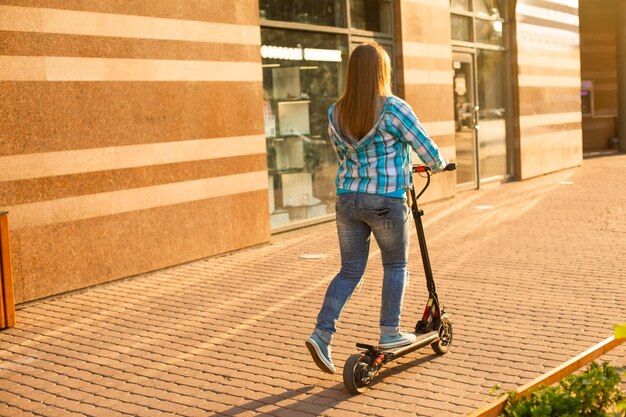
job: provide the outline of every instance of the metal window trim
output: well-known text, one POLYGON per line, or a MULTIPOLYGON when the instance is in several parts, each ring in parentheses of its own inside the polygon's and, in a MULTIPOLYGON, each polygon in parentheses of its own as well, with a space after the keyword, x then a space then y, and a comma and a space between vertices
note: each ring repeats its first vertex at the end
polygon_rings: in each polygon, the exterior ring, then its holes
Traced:
POLYGON ((334 27, 293 22, 262 19, 261 19, 260 24, 260 28, 265 28, 278 29, 295 30, 313 32, 317 32, 348 35, 350 29, 342 27, 334 27))
POLYGON ((476 50, 480 49, 496 51, 505 52, 509 49, 503 46, 469 42, 453 40, 451 44, 454 47, 467 48, 472 50, 476 50))
POLYGON ((357 36, 366 37, 368 37, 373 38, 371 37, 393 40, 393 34, 391 33, 379 32, 362 30, 360 29, 351 28, 350 30, 352 35, 357 36))
POLYGON ((465 11, 456 9, 452 9, 450 10, 451 14, 455 14, 464 16, 469 17, 474 17, 475 15, 474 13, 470 11, 465 11))
POLYGON ((473 16, 475 20, 480 20, 490 22, 500 21, 504 23, 505 25, 506 21, 505 19, 501 17, 499 18, 486 15, 475 15, 473 16))
POLYGON ((326 215, 315 218, 309 219, 293 222, 283 225, 272 228, 270 226, 270 234, 273 235, 294 230, 306 227, 328 222, 336 220, 336 213, 326 214, 326 215))
POLYGON ((375 36, 352 35, 351 38, 353 42, 365 42, 369 41, 373 39, 377 42, 382 45, 388 46, 392 46, 393 44, 393 39, 384 38, 380 38, 375 36))

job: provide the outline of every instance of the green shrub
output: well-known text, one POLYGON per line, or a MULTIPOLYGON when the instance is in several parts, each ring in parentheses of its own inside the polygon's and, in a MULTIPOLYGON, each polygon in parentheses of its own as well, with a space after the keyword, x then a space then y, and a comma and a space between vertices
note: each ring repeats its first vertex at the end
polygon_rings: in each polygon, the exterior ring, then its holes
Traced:
POLYGON ((544 387, 531 393, 528 397, 517 399, 516 392, 510 392, 509 397, 505 405, 505 412, 500 416, 511 417, 626 417, 626 396, 620 389, 621 376, 618 370, 606 362, 601 366, 593 362, 584 372, 566 377, 557 385, 549 387, 544 387))

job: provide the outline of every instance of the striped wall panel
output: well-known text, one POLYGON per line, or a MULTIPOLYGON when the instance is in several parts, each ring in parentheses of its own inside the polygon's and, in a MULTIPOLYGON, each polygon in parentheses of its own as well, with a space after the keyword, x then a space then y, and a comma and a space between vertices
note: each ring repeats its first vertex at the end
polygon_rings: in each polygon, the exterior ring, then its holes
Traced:
POLYGON ((518 0, 516 4, 516 43, 518 71, 517 85, 518 89, 519 128, 518 161, 518 178, 524 179, 579 165, 582 161, 582 121, 580 95, 580 62, 578 1, 570 0, 518 0))
POLYGON ((616 25, 609 22, 615 21, 617 10, 613 1, 601 0, 582 0, 580 4, 581 72, 582 80, 591 81, 593 87, 592 100, 592 115, 583 117, 583 145, 585 149, 605 149, 608 145, 611 138, 617 137, 617 118, 618 108, 617 97, 618 85, 617 81, 616 38, 616 25))
POLYGON ((3 116, 0 129, 0 209, 10 211, 17 303, 24 302, 268 241, 269 236, 266 153, 262 114, 262 78, 257 0, 225 0, 137 2, 96 2, 84 0, 0 1, 0 110, 3 116))
MULTIPOLYGON (((429 134, 439 146, 444 157, 450 160, 455 160, 455 136, 452 57, 449 0, 402 0, 397 3, 399 8, 396 12, 396 51, 398 94, 406 100, 413 108, 429 134)), ((440 199, 452 196, 456 193, 456 175, 452 173, 438 177, 424 197, 428 201, 440 199)))

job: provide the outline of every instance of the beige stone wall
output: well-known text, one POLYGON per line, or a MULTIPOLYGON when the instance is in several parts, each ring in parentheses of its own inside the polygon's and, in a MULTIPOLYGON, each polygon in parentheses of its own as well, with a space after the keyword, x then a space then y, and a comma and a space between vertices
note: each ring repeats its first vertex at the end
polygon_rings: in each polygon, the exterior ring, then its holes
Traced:
POLYGON ((582 161, 582 121, 580 95, 580 59, 578 9, 561 2, 541 2, 533 0, 518 0, 515 9, 515 34, 514 59, 516 75, 514 80, 516 116, 516 178, 525 179, 579 165, 582 161))
MULTIPOLYGON (((428 133, 438 145, 444 157, 453 161, 456 155, 453 92, 452 54, 449 0, 398 0, 396 4, 396 67, 399 94, 411 105, 428 133)), ((456 195, 456 174, 452 172, 434 177, 432 185, 423 197, 425 202, 450 197, 456 195)), ((419 184, 420 179, 415 177, 419 184)))
POLYGON ((585 149, 606 149, 611 138, 617 137, 617 80, 616 43, 616 8, 613 0, 581 0, 580 5, 581 66, 583 80, 590 80, 593 84, 593 113, 589 116, 583 116, 583 145, 585 149))
POLYGON ((10 212, 16 299, 20 303, 269 241, 266 152, 262 114, 262 77, 259 48, 258 0, 144 1, 28 0, 1 0, 0 9, 0 207, 10 212))

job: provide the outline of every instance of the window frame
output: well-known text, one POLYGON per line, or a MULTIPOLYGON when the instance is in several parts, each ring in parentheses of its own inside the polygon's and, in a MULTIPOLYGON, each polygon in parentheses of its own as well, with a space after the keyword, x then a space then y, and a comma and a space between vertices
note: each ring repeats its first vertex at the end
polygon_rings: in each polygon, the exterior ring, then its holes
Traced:
POLYGON ((499 18, 487 15, 473 10, 473 2, 470 2, 470 7, 472 10, 468 11, 450 8, 450 14, 472 18, 472 34, 471 32, 472 41, 470 42, 451 39, 452 46, 466 47, 504 51, 509 50, 508 44, 509 44, 507 25, 508 23, 506 17, 508 12, 506 9, 507 5, 505 3, 505 10, 502 10, 502 14, 499 18), (503 27, 502 31, 503 35, 503 40, 502 45, 496 45, 477 42, 476 20, 487 22, 493 22, 498 21, 502 22, 503 27))

